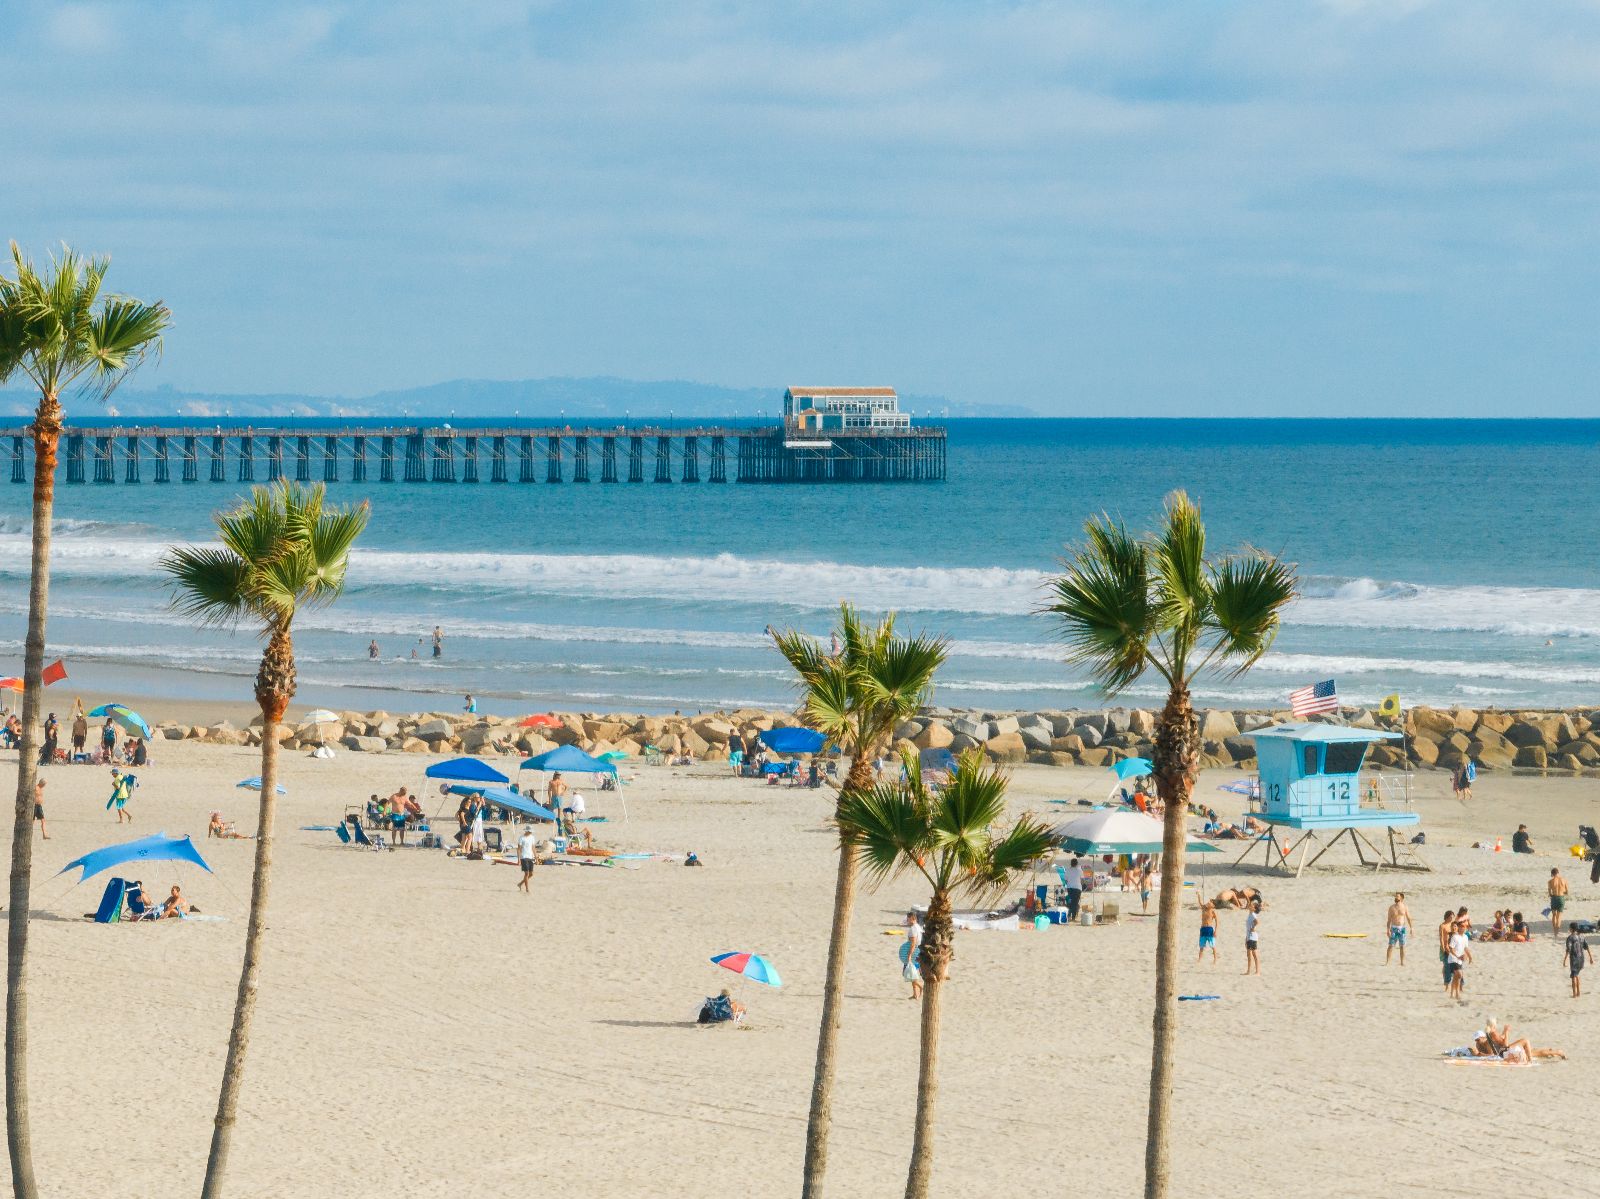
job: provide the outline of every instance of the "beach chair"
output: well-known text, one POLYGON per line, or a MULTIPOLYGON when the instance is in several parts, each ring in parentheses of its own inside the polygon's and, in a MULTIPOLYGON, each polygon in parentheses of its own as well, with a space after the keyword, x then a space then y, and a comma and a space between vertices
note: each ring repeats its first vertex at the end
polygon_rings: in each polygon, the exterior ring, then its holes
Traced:
POLYGON ((1096 919, 1097 923, 1120 923, 1120 908, 1119 904, 1107 901, 1103 903, 1096 919))
POLYGON ((666 759, 665 750, 653 744, 646 744, 643 748, 644 757, 646 764, 658 766, 665 764, 666 759))
MULTIPOLYGON (((355 844, 355 841, 351 834, 351 826, 342 822, 334 828, 338 837, 346 846, 355 844)), ((359 831, 359 824, 357 828, 359 831)))
POLYGON ((160 919, 160 907, 139 900, 139 893, 129 889, 126 894, 126 906, 127 919, 138 921, 145 921, 160 919))
POLYGON ((486 848, 491 852, 498 853, 502 850, 502 829, 494 827, 489 827, 484 829, 484 840, 486 848))
POLYGON ((353 833, 356 844, 374 850, 382 850, 388 848, 382 835, 375 833, 370 836, 358 825, 353 827, 353 833))

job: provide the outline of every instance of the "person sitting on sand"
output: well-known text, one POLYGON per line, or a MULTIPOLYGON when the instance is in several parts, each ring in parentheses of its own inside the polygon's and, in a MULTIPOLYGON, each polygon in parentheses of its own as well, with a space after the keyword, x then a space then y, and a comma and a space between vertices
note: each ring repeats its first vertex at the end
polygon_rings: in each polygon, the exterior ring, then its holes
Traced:
POLYGON ((1505 939, 1509 931, 1509 913, 1496 910, 1491 926, 1480 934, 1480 939, 1490 941, 1501 941, 1505 939))
POLYGON ((1486 1027, 1474 1041, 1475 1056, 1496 1056, 1507 1061, 1527 1061, 1540 1058, 1544 1059, 1565 1060, 1565 1053, 1551 1048, 1534 1048, 1525 1037, 1512 1040, 1510 1025, 1498 1026, 1492 1017, 1486 1021, 1486 1027))
POLYGON ((1530 938, 1530 932, 1521 912, 1514 912, 1512 916, 1510 927, 1506 940, 1513 942, 1526 943, 1530 938))
POLYGON ((1218 907, 1228 907, 1238 909, 1249 907, 1249 901, 1238 889, 1226 888, 1217 894, 1213 902, 1218 907))
POLYGON ((1534 846, 1526 824, 1519 824, 1518 828, 1512 837, 1512 852, 1519 854, 1531 854, 1535 852, 1534 846))
POLYGON ((724 988, 717 997, 708 997, 704 1002, 697 1018, 697 1023, 706 1024, 743 1021, 746 1011, 745 1006, 733 999, 728 989, 724 988))
POLYGON ((181 895, 180 886, 174 885, 169 896, 162 904, 160 918, 182 918, 192 910, 189 904, 181 895))
POLYGON ((231 822, 223 822, 221 811, 211 811, 207 834, 208 838, 213 837, 220 839, 246 839, 244 835, 235 831, 231 822))

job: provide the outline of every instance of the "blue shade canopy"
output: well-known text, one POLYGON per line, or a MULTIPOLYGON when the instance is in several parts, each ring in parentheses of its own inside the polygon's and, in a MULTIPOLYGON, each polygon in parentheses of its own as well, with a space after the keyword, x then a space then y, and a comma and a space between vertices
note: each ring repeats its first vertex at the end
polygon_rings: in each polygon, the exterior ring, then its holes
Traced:
POLYGON ((509 778, 480 759, 469 757, 463 757, 436 764, 425 771, 425 776, 430 778, 469 781, 504 785, 509 783, 509 778))
POLYGON ((919 765, 921 770, 928 773, 941 772, 954 773, 958 766, 956 756, 947 748, 937 748, 935 749, 924 749, 919 752, 919 765))
POLYGON ((1141 757, 1134 757, 1115 762, 1110 768, 1120 780, 1126 780, 1132 777, 1140 777, 1153 774, 1153 764, 1149 759, 1141 757))
POLYGON ((520 769, 550 772, 589 773, 594 774, 605 773, 616 774, 614 763, 595 758, 573 745, 566 745, 537 755, 522 762, 520 769))
POLYGON ((826 744, 826 738, 820 733, 809 729, 797 727, 788 727, 765 730, 759 733, 759 740, 774 752, 793 754, 814 754, 820 752, 826 744))
POLYGON ((170 860, 191 862, 210 872, 210 867, 201 856, 189 837, 169 837, 163 832, 93 851, 69 863, 59 873, 64 873, 75 868, 82 868, 80 883, 102 871, 129 862, 170 860))
MULTIPOLYGON (((240 789, 250 789, 259 792, 262 786, 262 778, 258 775, 240 781, 235 786, 240 789)), ((286 795, 288 790, 281 784, 275 784, 275 793, 279 795, 286 795)))
POLYGON ((148 740, 151 736, 151 731, 146 721, 135 711, 119 703, 108 703, 94 708, 87 713, 88 717, 96 718, 109 717, 126 731, 130 733, 135 733, 148 740))
POLYGON ((484 800, 495 805, 517 811, 543 821, 556 822, 557 818, 556 814, 528 797, 505 788, 484 788, 480 793, 484 800))

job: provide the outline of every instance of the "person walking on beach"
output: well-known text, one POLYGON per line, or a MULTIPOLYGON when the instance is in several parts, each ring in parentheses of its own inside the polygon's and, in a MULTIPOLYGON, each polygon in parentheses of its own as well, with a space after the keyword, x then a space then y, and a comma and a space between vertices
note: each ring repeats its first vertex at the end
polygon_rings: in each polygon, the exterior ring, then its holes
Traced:
POLYGON ((1246 966, 1245 975, 1260 974, 1258 951, 1259 945, 1259 931, 1261 919, 1261 905, 1259 899, 1253 901, 1246 919, 1246 966))
POLYGON ((1069 923, 1077 923, 1083 890, 1083 872, 1080 859, 1074 856, 1063 872, 1063 879, 1066 892, 1069 923))
POLYGON ((1386 921, 1388 933, 1388 948, 1386 952, 1385 964, 1387 965, 1397 946, 1398 947, 1400 964, 1404 967, 1406 938, 1412 926, 1411 918, 1404 900, 1404 893, 1395 893, 1393 902, 1389 907, 1386 914, 1386 921))
POLYGON ((1463 760, 1452 775, 1452 788, 1456 798, 1463 802, 1470 801, 1472 784, 1475 780, 1476 768, 1468 757, 1463 760))
POLYGON ((114 767, 111 772, 112 784, 112 793, 106 805, 107 810, 115 808, 117 815, 117 823, 132 822, 131 814, 126 812, 125 806, 131 795, 132 784, 129 776, 123 775, 121 771, 114 767))
POLYGON ((1206 899, 1201 907, 1201 923, 1199 935, 1199 950, 1197 956, 1197 965, 1202 959, 1208 947, 1212 954, 1213 964, 1217 964, 1216 940, 1217 908, 1214 900, 1206 899))
POLYGON ((1559 937, 1561 921, 1568 893, 1568 883, 1557 868, 1553 867, 1547 887, 1549 898, 1549 905, 1552 923, 1553 935, 1559 937))
POLYGON ((469 693, 464 696, 465 703, 463 711, 467 714, 476 714, 478 709, 474 696, 469 693))
POLYGON ((1580 975, 1585 963, 1593 964, 1593 955, 1587 941, 1573 928, 1569 932, 1565 945, 1564 960, 1570 971, 1571 994, 1574 999, 1580 997, 1581 991, 1580 975))
POLYGON ((535 862, 537 840, 532 826, 527 824, 518 840, 518 855, 522 876, 518 884, 518 889, 531 894, 530 885, 531 877, 535 862))
POLYGON ((921 997, 922 989, 922 977, 920 967, 920 944, 922 937, 922 928, 915 911, 907 914, 907 938, 900 951, 903 960, 902 977, 910 984, 911 990, 910 998, 914 1001, 921 997))
POLYGON ((1138 886, 1141 899, 1142 911, 1148 914, 1148 906, 1152 890, 1153 870, 1150 862, 1147 858, 1141 867, 1138 878, 1138 886))
POLYGON ((444 637, 441 626, 436 625, 433 630, 432 635, 432 657, 436 659, 442 657, 442 646, 444 637))
POLYGON ((35 790, 34 819, 38 824, 42 839, 48 840, 43 802, 46 781, 41 778, 36 781, 35 790))
POLYGON ((1464 970, 1467 958, 1468 939, 1464 929, 1458 924, 1452 924, 1451 931, 1446 943, 1445 978, 1447 996, 1461 1002, 1464 982, 1464 970))

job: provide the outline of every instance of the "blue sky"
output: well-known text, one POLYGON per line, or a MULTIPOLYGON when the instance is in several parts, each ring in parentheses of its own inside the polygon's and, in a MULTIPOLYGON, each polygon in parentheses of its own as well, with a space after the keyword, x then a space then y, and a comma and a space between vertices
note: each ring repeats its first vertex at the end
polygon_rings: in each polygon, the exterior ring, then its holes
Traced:
POLYGON ((58 241, 112 254, 119 288, 168 301, 178 322, 151 381, 214 391, 356 394, 453 378, 603 374, 741 385, 862 382, 1067 415, 1593 415, 1600 347, 1600 6, 1591 2, 1074 3, 631 3, 49 4, 2 0, 0 13, 0 232, 40 255, 58 241))

